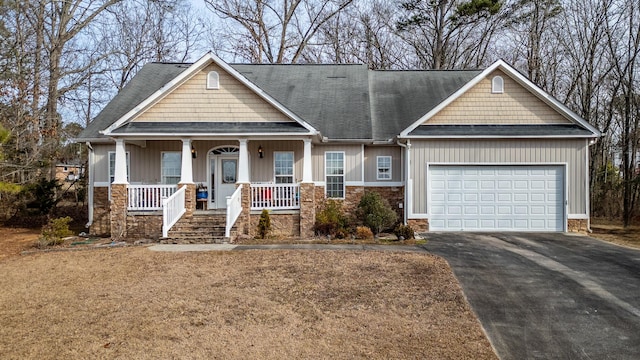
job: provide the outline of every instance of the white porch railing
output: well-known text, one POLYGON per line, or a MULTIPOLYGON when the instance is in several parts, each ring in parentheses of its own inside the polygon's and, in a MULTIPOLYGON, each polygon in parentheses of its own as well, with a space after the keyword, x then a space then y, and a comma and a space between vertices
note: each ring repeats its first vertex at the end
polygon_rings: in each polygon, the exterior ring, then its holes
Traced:
POLYGON ((162 184, 156 185, 130 185, 127 186, 128 196, 128 210, 161 210, 163 207, 163 200, 168 198, 177 191, 177 185, 166 185, 162 184))
POLYGON ((235 223, 242 211, 242 189, 243 185, 240 184, 233 194, 226 199, 227 211, 226 218, 225 237, 229 239, 231 229, 235 223))
POLYGON ((299 188, 299 184, 255 184, 251 183, 251 210, 270 209, 300 209, 299 188))
POLYGON ((168 232, 171 228, 182 216, 186 211, 185 205, 185 201, 186 187, 184 186, 179 189, 172 195, 166 199, 162 200, 163 220, 162 232, 164 237, 168 237, 168 232))

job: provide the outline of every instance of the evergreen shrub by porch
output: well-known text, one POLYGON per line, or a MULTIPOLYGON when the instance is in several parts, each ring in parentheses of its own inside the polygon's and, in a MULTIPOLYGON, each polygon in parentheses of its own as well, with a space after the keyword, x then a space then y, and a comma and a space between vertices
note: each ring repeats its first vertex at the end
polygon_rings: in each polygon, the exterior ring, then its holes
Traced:
POLYGON ((349 222, 347 216, 343 213, 340 202, 329 199, 325 204, 323 209, 316 214, 316 220, 314 228, 316 235, 324 236, 329 235, 334 238, 345 238, 348 234, 349 222))
POLYGON ((37 244, 42 247, 47 246, 59 245, 63 242, 63 238, 73 235, 72 231, 69 228, 69 224, 73 219, 69 217, 60 217, 62 218, 51 219, 42 229, 41 235, 37 244))
POLYGON ((269 212, 267 209, 263 209, 260 216, 258 224, 258 235, 259 235, 261 239, 265 239, 271 229, 271 221, 269 212))
POLYGON ((358 219, 362 220, 364 225, 370 228, 376 235, 383 231, 391 228, 396 223, 397 215, 395 211, 390 206, 387 200, 382 197, 379 193, 371 191, 369 192, 365 192, 361 199, 356 212, 358 219))

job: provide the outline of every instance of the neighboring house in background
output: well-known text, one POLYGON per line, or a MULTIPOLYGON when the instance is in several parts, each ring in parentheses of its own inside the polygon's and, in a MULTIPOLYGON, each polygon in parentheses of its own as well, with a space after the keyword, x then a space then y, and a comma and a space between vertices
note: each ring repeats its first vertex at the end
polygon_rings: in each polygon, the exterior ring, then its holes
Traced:
POLYGON ((56 178, 59 182, 72 181, 78 180, 84 173, 84 166, 75 164, 56 164, 56 178))
POLYGON ((377 190, 396 208, 404 221, 420 231, 561 231, 587 229, 589 220, 588 155, 590 142, 600 136, 600 132, 501 60, 482 71, 371 71, 363 65, 266 65, 228 64, 210 53, 193 64, 154 63, 146 65, 77 138, 89 147, 89 222, 91 234, 150 238, 167 237, 172 241, 220 241, 222 237, 254 233, 260 210, 270 208, 275 230, 279 234, 304 237, 313 235, 314 215, 326 198, 342 200, 346 209, 354 209, 365 190, 377 190), (211 228, 198 232, 197 227, 220 222, 224 235, 211 228))

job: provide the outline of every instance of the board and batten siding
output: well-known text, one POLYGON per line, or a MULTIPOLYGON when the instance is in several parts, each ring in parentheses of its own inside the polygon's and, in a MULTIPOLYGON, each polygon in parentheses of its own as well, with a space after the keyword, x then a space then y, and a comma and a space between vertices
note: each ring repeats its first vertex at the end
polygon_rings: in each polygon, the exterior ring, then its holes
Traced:
POLYGON ((475 165, 490 164, 494 165, 541 164, 567 164, 567 172, 566 187, 568 191, 568 214, 586 214, 586 159, 588 148, 588 141, 584 139, 566 140, 517 139, 503 140, 448 140, 411 141, 411 177, 413 184, 413 214, 427 214, 427 164, 462 164, 475 165))
POLYGON ((496 70, 482 80, 424 123, 424 125, 435 124, 451 124, 455 125, 468 124, 562 124, 571 122, 537 97, 528 90, 500 70, 496 70), (501 76, 504 81, 504 93, 492 93, 492 80, 494 76, 501 76))
POLYGON ((382 183, 389 182, 402 182, 402 161, 401 148, 398 146, 365 146, 365 161, 364 165, 365 171, 365 182, 378 182, 382 183), (377 156, 392 156, 392 178, 389 180, 377 180, 377 156))
POLYGON ((182 121, 189 122, 197 121, 256 122, 276 121, 280 122, 293 121, 246 86, 215 64, 211 64, 196 74, 145 110, 132 121, 137 122, 178 122, 182 121), (216 71, 219 75, 219 89, 207 89, 207 74, 211 71, 216 71))
POLYGON ((299 182, 302 180, 304 147, 303 141, 259 141, 249 141, 248 151, 251 157, 250 165, 251 169, 250 178, 252 182, 275 182, 274 173, 274 152, 294 152, 294 182, 299 182), (259 159, 258 148, 262 146, 264 157, 259 159))
POLYGON ((362 157, 362 145, 344 145, 315 145, 312 147, 313 167, 313 181, 318 182, 325 182, 325 152, 331 151, 344 152, 345 154, 345 182, 362 182, 362 168, 363 164, 362 157))

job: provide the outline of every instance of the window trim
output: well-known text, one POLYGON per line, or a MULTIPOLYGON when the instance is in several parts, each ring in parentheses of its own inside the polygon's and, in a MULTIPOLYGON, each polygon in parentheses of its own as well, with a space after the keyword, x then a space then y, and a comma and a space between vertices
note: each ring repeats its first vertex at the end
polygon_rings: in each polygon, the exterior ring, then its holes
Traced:
POLYGON ((325 181, 325 198, 330 199, 346 199, 346 177, 345 173, 346 163, 346 155, 345 151, 325 151, 324 156, 324 169, 325 175, 324 173, 325 181), (327 171, 327 162, 328 154, 342 154, 342 175, 329 175, 327 171), (329 181, 327 180, 329 176, 338 177, 342 177, 342 197, 329 197, 328 190, 329 181))
POLYGON ((207 75, 207 80, 206 89, 211 90, 216 90, 220 88, 219 83, 219 74, 215 71, 210 71, 207 75))
MULTIPOLYGON (((290 184, 296 183, 295 182, 295 152, 293 151, 274 151, 273 154, 273 173, 274 183, 278 185, 277 179, 278 177, 282 178, 287 177, 287 178, 291 178, 291 180, 290 184), (292 158, 291 167, 292 172, 291 175, 277 175, 276 172, 276 158, 278 154, 291 154, 292 158)), ((280 183, 283 184, 288 184, 286 183, 280 183)))
MULTIPOLYGON (((108 151, 107 162, 107 164, 108 182, 110 186, 113 182, 112 178, 115 178, 115 156, 116 152, 114 151, 108 151), (114 161, 114 173, 111 172, 111 157, 113 153, 114 161)), ((127 164, 126 165, 127 180, 129 183, 130 179, 130 152, 126 150, 126 160, 127 164)))
POLYGON ((182 177, 181 178, 182 152, 180 151, 161 151, 160 156, 160 182, 161 184, 174 185, 179 184, 182 177), (174 176, 165 176, 164 174, 163 167, 164 169, 163 158, 165 153, 169 153, 178 154, 180 159, 180 165, 179 169, 180 174, 178 177, 178 182, 174 184, 165 182, 165 177, 176 177, 174 176))
POLYGON ((497 75, 492 78, 492 93, 498 94, 500 93, 504 93, 504 80, 501 76, 497 75))
POLYGON ((376 156, 376 180, 389 181, 391 181, 393 177, 392 168, 392 163, 393 159, 392 156, 386 155, 376 156), (380 164, 380 160, 385 158, 388 159, 388 172, 386 173, 382 173, 380 172, 381 168, 380 164), (387 176, 389 177, 384 177, 387 176))

